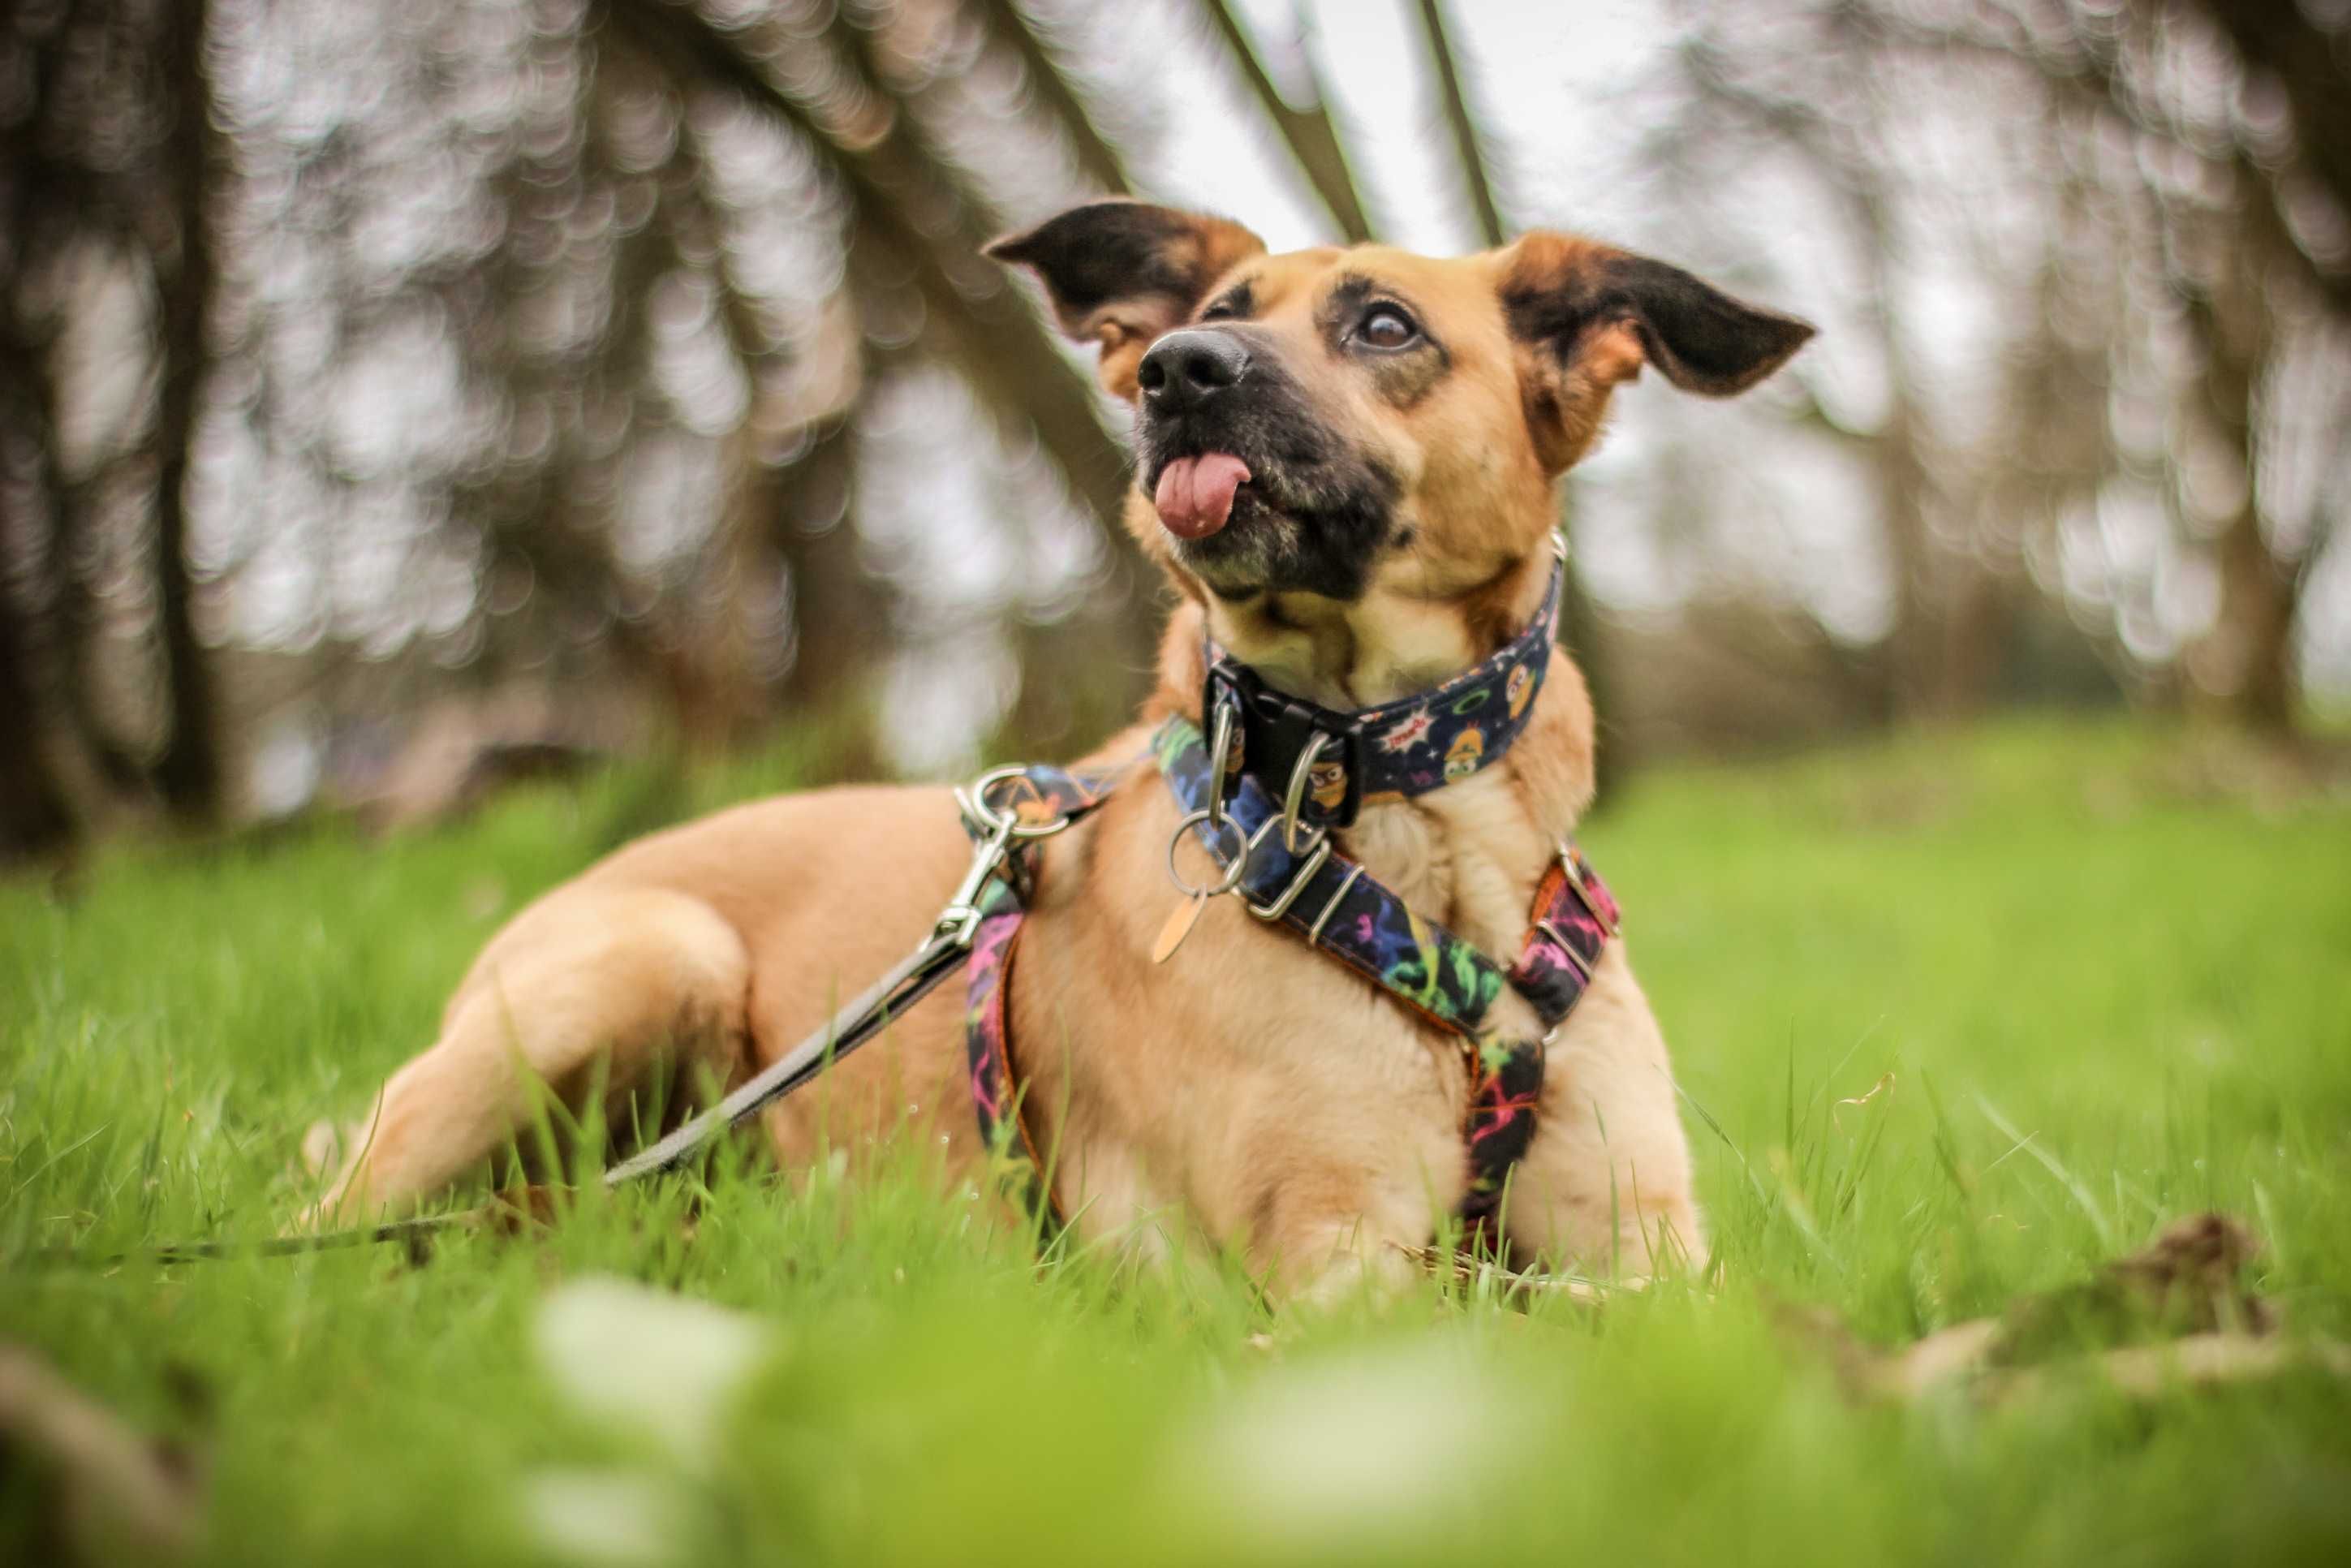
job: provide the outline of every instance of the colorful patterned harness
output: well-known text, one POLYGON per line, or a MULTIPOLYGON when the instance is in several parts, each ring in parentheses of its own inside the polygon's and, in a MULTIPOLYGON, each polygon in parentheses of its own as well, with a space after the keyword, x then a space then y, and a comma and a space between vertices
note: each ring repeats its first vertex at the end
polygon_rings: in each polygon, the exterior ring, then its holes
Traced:
MULTIPOLYGON (((1518 956, 1506 967, 1445 926, 1414 913, 1400 896, 1332 846, 1330 831, 1353 823, 1362 806, 1426 793, 1500 758, 1524 725, 1552 653, 1561 587, 1556 569, 1543 607, 1525 633, 1467 674, 1411 700, 1347 715, 1273 693, 1244 667, 1212 649, 1202 709, 1224 737, 1215 748, 1190 718, 1172 716, 1154 735, 1150 753, 1186 815, 1178 834, 1189 830, 1225 875, 1215 890, 1236 892, 1258 918, 1286 926, 1461 1041, 1472 1085, 1464 1120, 1469 1182, 1459 1211, 1467 1239, 1498 1245, 1507 1178, 1533 1139, 1547 1044, 1588 988, 1620 915, 1612 895, 1573 845, 1565 843, 1538 885, 1518 956), (1527 999, 1545 1030, 1539 1038, 1515 1038, 1489 1024, 1505 985, 1527 999)), ((967 1040, 974 1099, 983 1137, 1045 1239, 1063 1228, 1049 1170, 1020 1113, 1010 1038, 1009 974, 1036 870, 1032 849, 984 894, 969 976, 967 1040)), ((1008 809, 1035 819, 1078 818, 1101 804, 1128 769, 1092 777, 1040 766, 1019 771, 1008 809)))

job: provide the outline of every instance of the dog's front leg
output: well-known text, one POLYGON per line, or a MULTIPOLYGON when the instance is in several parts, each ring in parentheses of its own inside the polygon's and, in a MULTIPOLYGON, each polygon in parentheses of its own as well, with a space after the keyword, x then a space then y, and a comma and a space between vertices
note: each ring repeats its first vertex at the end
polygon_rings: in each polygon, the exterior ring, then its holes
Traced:
POLYGON ((1551 1264, 1633 1280, 1704 1264, 1706 1239, 1693 1189, 1692 1165, 1665 1042, 1619 943, 1611 944, 1588 994, 1558 1033, 1550 1050, 1537 1137, 1513 1176, 1505 1217, 1513 1243, 1551 1264))
MULTIPOLYGON (((1280 1292, 1283 1301, 1316 1311, 1353 1301, 1384 1302, 1405 1294, 1421 1270, 1410 1249, 1418 1243, 1406 1241, 1402 1236, 1376 1233, 1361 1219, 1325 1234, 1318 1265, 1296 1272, 1280 1292)), ((1310 1246, 1307 1256, 1313 1256, 1318 1249, 1310 1246)))
POLYGON ((1449 1173, 1457 1155, 1449 1139, 1436 1139, 1418 1160, 1374 1162, 1367 1149, 1350 1141, 1316 1148, 1310 1158, 1294 1144, 1278 1176, 1257 1194, 1250 1249, 1270 1293, 1279 1302, 1321 1308, 1357 1300, 1381 1301, 1405 1294, 1421 1271, 1415 1256, 1435 1235, 1440 1217, 1458 1193, 1432 1189, 1431 1172, 1449 1173))

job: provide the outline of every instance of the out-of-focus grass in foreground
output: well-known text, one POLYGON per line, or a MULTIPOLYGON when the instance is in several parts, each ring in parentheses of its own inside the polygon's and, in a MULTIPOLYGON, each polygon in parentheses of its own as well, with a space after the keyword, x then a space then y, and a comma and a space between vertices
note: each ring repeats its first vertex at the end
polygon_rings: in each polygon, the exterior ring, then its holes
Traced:
MULTIPOLYGON (((1551 1301, 1525 1312, 1445 1292, 1269 1325, 1238 1275, 1209 1270, 1125 1279, 1086 1259, 1040 1275, 993 1199, 942 1202, 914 1171, 789 1192, 739 1159, 723 1161, 691 1226, 676 1185, 584 1206, 542 1239, 452 1238, 417 1267, 392 1249, 98 1272, 28 1268, 33 1249, 269 1229, 296 1201, 295 1140, 428 1039, 444 993, 497 921, 626 831, 674 809, 639 778, 513 798, 469 825, 371 847, 329 830, 229 853, 121 853, 67 907, 26 886, 0 888, 0 1322, 143 1427, 193 1432, 214 1468, 210 1551, 225 1561, 967 1562, 2345 1560, 2351 1555, 2351 1400, 2317 1376, 2133 1405, 2084 1378, 2025 1405, 1858 1410, 1771 1326, 1773 1302, 1824 1303, 1889 1343, 2068 1281, 2186 1211, 2229 1207, 2268 1237, 2261 1280, 2304 1331, 2351 1333, 2351 802, 2281 788, 2231 748, 2178 733, 2042 722, 1771 766, 1644 779, 1585 841, 1626 904, 1633 956, 1674 1043, 1702 1171, 1719 1274, 1593 1310, 1551 1301), (626 1385, 628 1363, 541 1321, 551 1290, 607 1273, 747 1312, 765 1338, 684 1443, 581 1409, 566 1375, 626 1385), (191 1375, 212 1393, 202 1417, 167 1391, 191 1375)), ((21 1541, 35 1479, 0 1480, 0 1558, 21 1541)), ((618 1338, 699 1343, 697 1330, 618 1311, 618 1338)), ((749 773, 695 792, 749 792, 749 773)))

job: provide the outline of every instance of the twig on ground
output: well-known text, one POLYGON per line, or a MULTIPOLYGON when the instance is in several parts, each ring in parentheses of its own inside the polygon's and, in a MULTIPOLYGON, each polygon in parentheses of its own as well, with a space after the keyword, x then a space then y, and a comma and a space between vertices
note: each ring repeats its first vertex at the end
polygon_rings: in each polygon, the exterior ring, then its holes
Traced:
POLYGON ((2083 1284, 2023 1299, 2001 1314, 1952 1325, 1896 1351, 1864 1343, 1842 1319, 1823 1310, 1790 1309, 1782 1313, 1782 1325, 1825 1354, 1855 1397, 1906 1403, 1964 1382, 1986 1403, 2041 1395, 2069 1370, 2090 1372, 2134 1397, 2153 1397, 2174 1388, 2258 1380, 2306 1367, 2351 1378, 2351 1347, 2329 1340, 2284 1337, 2277 1305, 2241 1282, 2240 1271, 2262 1249, 2251 1227, 2227 1215, 2207 1213, 2177 1222, 2146 1249, 2106 1264, 2083 1284), (2068 1353, 2102 1339, 2111 1347, 2085 1354, 2068 1353))
POLYGON ((1602 1304, 1614 1293, 1643 1291, 1649 1282, 1648 1276, 1629 1276, 1614 1281, 1601 1281, 1583 1276, 1521 1272, 1457 1251, 1396 1243, 1398 1249, 1434 1274, 1447 1274, 1465 1286, 1491 1286, 1505 1301, 1520 1301, 1535 1295, 1562 1296, 1584 1304, 1602 1304))

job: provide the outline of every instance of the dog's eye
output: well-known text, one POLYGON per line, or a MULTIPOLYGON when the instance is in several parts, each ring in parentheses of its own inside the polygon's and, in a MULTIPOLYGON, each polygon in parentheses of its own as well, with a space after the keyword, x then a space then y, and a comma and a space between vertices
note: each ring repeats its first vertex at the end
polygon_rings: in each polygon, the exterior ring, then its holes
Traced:
POLYGON ((1410 318, 1395 306, 1380 305, 1368 310, 1356 329, 1357 339, 1368 346, 1386 350, 1401 349, 1409 345, 1418 338, 1418 329, 1410 318))

